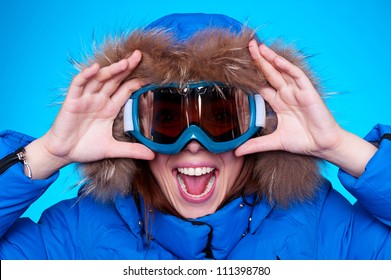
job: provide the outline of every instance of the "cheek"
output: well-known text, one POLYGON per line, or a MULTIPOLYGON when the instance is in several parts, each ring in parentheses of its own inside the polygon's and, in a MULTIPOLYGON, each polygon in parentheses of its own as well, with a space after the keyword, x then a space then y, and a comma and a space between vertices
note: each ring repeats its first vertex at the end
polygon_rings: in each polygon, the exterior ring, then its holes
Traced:
POLYGON ((244 163, 244 157, 236 157, 233 152, 229 152, 222 154, 222 161, 223 161, 225 166, 227 169, 231 169, 233 171, 239 172, 242 167, 244 163))
POLYGON ((157 155, 154 160, 150 161, 149 163, 149 167, 151 171, 152 174, 158 183, 159 187, 165 192, 168 187, 172 184, 171 179, 172 181, 172 171, 168 164, 167 164, 169 157, 170 156, 164 155, 157 155))
POLYGON ((152 160, 148 162, 149 166, 149 167, 151 171, 155 177, 161 173, 165 173, 169 170, 167 165, 168 159, 169 161, 169 156, 166 155, 156 154, 155 158, 152 160))
POLYGON ((224 164, 224 176, 226 181, 232 186, 232 185, 238 177, 242 169, 244 162, 244 157, 235 157, 233 153, 234 152, 231 153, 222 155, 222 160, 224 164))

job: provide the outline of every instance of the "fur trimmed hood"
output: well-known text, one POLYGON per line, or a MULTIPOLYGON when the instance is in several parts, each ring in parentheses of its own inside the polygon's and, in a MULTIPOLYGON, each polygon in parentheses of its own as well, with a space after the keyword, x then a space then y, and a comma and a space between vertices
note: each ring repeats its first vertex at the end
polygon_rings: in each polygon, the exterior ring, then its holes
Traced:
MULTIPOLYGON (((143 53, 142 61, 129 78, 138 77, 149 83, 163 84, 171 82, 185 84, 189 81, 219 81, 249 91, 255 92, 268 83, 262 73, 258 71, 253 63, 248 50, 248 42, 255 37, 259 43, 254 30, 233 19, 223 15, 191 14, 174 14, 162 18, 152 23, 145 28, 133 31, 130 35, 115 39, 107 40, 100 50, 92 57, 88 64, 96 62, 102 66, 109 65, 131 55, 133 51, 139 50, 143 53)), ((280 151, 255 154, 255 164, 250 178, 258 184, 257 195, 262 196, 267 196, 271 203, 286 206, 295 201, 300 201, 311 198, 321 178, 317 158, 280 151)), ((117 195, 126 195, 139 192, 133 187, 133 180, 141 170, 140 166, 146 166, 142 162, 130 159, 107 159, 82 165, 86 184, 83 188, 85 194, 92 194, 99 200, 105 201, 112 200, 117 195)), ((273 48, 281 55, 301 68, 314 80, 306 67, 303 56, 293 49, 274 46, 273 48)), ((123 133, 122 110, 114 122, 113 132, 115 139, 122 141, 130 141, 123 133)), ((277 119, 269 107, 269 112, 263 134, 271 133, 275 127, 277 119)))

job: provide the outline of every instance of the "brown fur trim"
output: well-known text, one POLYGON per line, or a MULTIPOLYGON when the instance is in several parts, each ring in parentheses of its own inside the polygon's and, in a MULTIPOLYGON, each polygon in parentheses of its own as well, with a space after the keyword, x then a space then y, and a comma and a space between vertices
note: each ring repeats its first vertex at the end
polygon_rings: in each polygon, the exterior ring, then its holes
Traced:
POLYGON ((280 151, 275 151, 258 154, 254 168, 253 178, 258 186, 258 194, 262 197, 266 196, 271 204, 281 206, 286 208, 293 202, 301 202, 312 199, 317 187, 320 183, 322 178, 319 172, 318 160, 312 157, 280 151))
MULTIPOLYGON (((80 167, 85 177, 83 181, 85 185, 83 188, 83 195, 88 195, 90 194, 94 196, 100 201, 104 202, 113 200, 117 195, 124 196, 129 194, 133 191, 131 187, 135 174, 140 171, 134 160, 122 158, 116 158, 114 159, 106 159, 94 162, 83 164, 80 167)), ((115 121, 113 127, 113 134, 116 139, 117 140, 126 142, 130 140, 123 134, 123 125, 122 121, 123 113, 121 111, 115 121)))
MULTIPOLYGON (((249 41, 255 37, 254 31, 244 27, 242 34, 231 34, 225 30, 209 29, 196 34, 190 39, 182 44, 175 44, 169 33, 163 30, 135 31, 127 38, 122 38, 108 41, 101 50, 96 53, 89 63, 97 62, 102 66, 106 66, 123 58, 129 57, 134 50, 138 49, 144 54, 141 63, 129 78, 138 77, 149 83, 162 84, 172 82, 185 84, 189 81, 198 81, 203 80, 223 82, 247 91, 256 91, 268 84, 263 75, 258 71, 250 57, 247 46, 249 41)), ((302 201, 312 197, 321 178, 319 172, 318 159, 303 155, 297 155, 281 151, 267 152, 255 156, 254 168, 248 182, 239 187, 246 189, 246 193, 253 193, 268 197, 271 203, 286 206, 295 201, 302 201)), ((141 178, 140 174, 147 174, 133 159, 106 159, 98 162, 88 163, 82 166, 87 182, 85 187, 86 193, 90 193, 102 201, 112 200, 115 195, 124 195, 132 193, 141 193, 147 197, 151 192, 145 191, 145 181, 136 179, 141 178)), ((318 88, 318 84, 308 70, 304 62, 304 57, 292 48, 286 48, 276 45, 274 49, 287 59, 304 70, 318 88)), ((121 111, 116 120, 113 129, 114 137, 121 141, 130 141, 124 136, 121 111)), ((268 117, 266 127, 261 134, 270 134, 278 124, 275 115, 271 113, 268 117)), ((145 197, 146 201, 153 203, 154 199, 145 197)), ((235 197, 240 192, 236 188, 235 197)), ((226 201, 232 200, 228 197, 226 201)))

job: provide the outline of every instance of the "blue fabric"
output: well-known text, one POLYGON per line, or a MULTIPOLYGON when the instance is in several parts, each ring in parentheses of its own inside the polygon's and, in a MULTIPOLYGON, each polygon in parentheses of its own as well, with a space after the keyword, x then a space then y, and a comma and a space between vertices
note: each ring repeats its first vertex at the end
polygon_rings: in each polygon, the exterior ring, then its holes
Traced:
MULTIPOLYGON (((358 180, 342 170, 339 171, 339 179, 344 182, 345 186, 364 206, 370 213, 383 222, 391 226, 391 191, 391 176, 390 167, 384 155, 388 155, 388 161, 390 161, 391 149, 391 140, 385 139, 380 143, 380 149, 382 152, 375 155, 369 162, 366 167, 366 171, 358 180), (379 188, 378 182, 382 182, 382 186, 379 188)), ((378 124, 365 138, 366 140, 372 142, 378 142, 382 136, 387 133, 391 133, 391 126, 378 124)))
MULTIPOLYGON (((90 197, 63 201, 46 210, 37 224, 26 218, 19 218, 22 212, 45 191, 56 178, 57 174, 46 180, 30 180, 23 174, 23 165, 16 164, 0 176, 0 259, 201 259, 209 257, 221 259, 391 259, 390 212, 391 177, 389 156, 391 141, 383 140, 379 149, 360 178, 354 178, 342 171, 340 175, 343 184, 353 193, 356 189, 359 195, 357 204, 352 205, 332 188, 327 180, 321 185, 313 201, 295 204, 287 209, 272 208, 265 198, 260 204, 253 207, 246 205, 240 197, 215 213, 198 219, 184 220, 155 211, 152 219, 146 221, 144 217, 143 202, 137 204, 132 197, 117 197, 114 203, 101 204, 90 197), (145 229, 146 224, 150 225, 147 233, 145 229)), ((8 131, 0 134, 0 155, 4 156, 33 139, 18 133, 8 131)), ((391 133, 391 127, 378 125, 368 136, 371 141, 378 141, 383 133, 391 133)))
POLYGON ((217 29, 222 28, 231 32, 237 34, 241 32, 243 28, 243 24, 240 22, 230 17, 224 15, 218 14, 210 14, 194 13, 190 14, 186 13, 184 14, 171 14, 163 17, 149 24, 144 30, 148 31, 152 29, 163 29, 169 31, 173 36, 177 42, 182 42, 192 37, 196 32, 201 31, 207 28, 213 28, 217 29))

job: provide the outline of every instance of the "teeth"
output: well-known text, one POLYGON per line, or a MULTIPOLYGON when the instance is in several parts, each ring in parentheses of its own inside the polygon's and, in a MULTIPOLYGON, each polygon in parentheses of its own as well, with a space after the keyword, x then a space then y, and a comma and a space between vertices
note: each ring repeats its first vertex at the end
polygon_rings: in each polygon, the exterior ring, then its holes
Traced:
POLYGON ((214 169, 215 168, 207 167, 201 167, 193 168, 189 167, 191 168, 178 168, 178 172, 182 174, 184 174, 190 176, 199 176, 207 174, 213 171, 214 169))
POLYGON ((182 189, 187 195, 196 199, 202 198, 204 196, 208 193, 209 193, 213 186, 215 180, 215 176, 213 175, 208 183, 207 187, 206 188, 202 194, 198 195, 190 194, 187 190, 186 186, 184 182, 180 176, 179 173, 177 177, 179 182, 179 183, 182 189))

